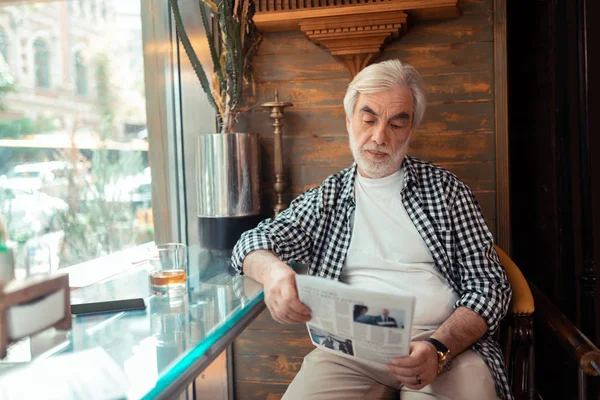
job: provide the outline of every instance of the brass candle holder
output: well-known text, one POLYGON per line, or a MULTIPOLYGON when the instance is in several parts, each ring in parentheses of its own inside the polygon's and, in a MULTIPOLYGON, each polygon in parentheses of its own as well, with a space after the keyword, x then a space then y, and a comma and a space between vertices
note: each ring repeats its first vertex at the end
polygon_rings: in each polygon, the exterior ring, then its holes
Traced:
POLYGON ((262 107, 269 108, 270 112, 269 117, 273 119, 274 137, 274 182, 273 187, 276 194, 277 201, 274 210, 275 217, 286 208, 283 198, 283 194, 288 184, 284 181, 283 170, 282 135, 282 130, 284 114, 284 110, 286 107, 293 106, 293 104, 289 102, 280 102, 278 94, 278 90, 276 90, 274 101, 262 104, 262 107))

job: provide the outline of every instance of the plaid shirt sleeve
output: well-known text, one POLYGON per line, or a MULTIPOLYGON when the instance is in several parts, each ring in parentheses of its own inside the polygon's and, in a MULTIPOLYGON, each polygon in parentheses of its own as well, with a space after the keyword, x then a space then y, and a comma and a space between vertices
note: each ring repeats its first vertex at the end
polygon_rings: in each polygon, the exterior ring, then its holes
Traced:
POLYGON ((512 293, 505 271, 494 248, 493 237, 486 224, 478 204, 471 190, 466 185, 461 184, 455 198, 452 217, 456 253, 455 262, 457 274, 460 278, 460 297, 455 307, 463 306, 475 311, 486 320, 488 327, 488 334, 493 334, 497 329, 501 320, 507 312, 512 293))
POLYGON ((322 186, 308 191, 293 200, 289 207, 274 218, 268 219, 262 222, 255 228, 244 233, 234 247, 232 257, 232 266, 242 275, 242 264, 246 256, 251 252, 257 250, 268 250, 276 254, 283 262, 288 263, 295 261, 303 263, 309 263, 314 241, 314 236, 323 207, 322 196, 322 186))

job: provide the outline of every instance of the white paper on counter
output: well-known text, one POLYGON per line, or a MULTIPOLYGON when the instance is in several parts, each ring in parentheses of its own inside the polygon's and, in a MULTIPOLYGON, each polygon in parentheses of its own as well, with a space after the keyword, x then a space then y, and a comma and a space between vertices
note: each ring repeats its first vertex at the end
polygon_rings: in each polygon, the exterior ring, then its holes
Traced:
POLYGON ((130 385, 128 380, 120 368, 103 349, 99 348, 92 349, 53 357, 35 362, 0 375, 0 399, 5 400, 39 399, 50 400, 108 400, 125 399, 130 385))

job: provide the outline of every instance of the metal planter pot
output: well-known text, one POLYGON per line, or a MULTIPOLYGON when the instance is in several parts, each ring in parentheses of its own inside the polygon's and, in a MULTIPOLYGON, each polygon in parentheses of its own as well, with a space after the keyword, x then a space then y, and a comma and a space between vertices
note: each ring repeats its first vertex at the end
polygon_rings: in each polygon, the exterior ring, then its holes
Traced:
POLYGON ((197 196, 197 212, 200 242, 202 248, 227 250, 232 248, 243 232, 255 226, 260 219, 260 168, 258 134, 238 133, 220 134, 200 135, 197 142, 196 161, 197 196))

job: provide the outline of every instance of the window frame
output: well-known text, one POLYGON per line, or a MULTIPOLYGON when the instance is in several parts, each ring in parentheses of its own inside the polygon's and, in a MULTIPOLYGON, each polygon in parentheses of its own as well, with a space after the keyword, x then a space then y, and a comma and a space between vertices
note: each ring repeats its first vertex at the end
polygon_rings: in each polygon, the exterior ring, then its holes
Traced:
POLYGON ((76 49, 73 54, 73 68, 75 73, 74 76, 74 84, 75 94, 82 97, 87 97, 89 93, 88 76, 88 71, 87 64, 83 62, 82 53, 82 49, 76 49), (82 81, 79 80, 82 79, 82 81))
POLYGON ((38 37, 33 40, 32 44, 33 58, 33 62, 34 84, 36 88, 48 89, 51 88, 51 54, 49 46, 46 39, 38 37), (44 64, 40 67, 40 60, 37 58, 41 56, 38 52, 39 48, 37 44, 43 45, 43 49, 44 53, 41 54, 45 58, 42 60, 44 64), (43 72, 41 72, 43 76, 40 77, 38 68, 45 67, 43 72))
MULTIPOLYGON (((186 54, 178 39, 168 0, 147 0, 142 3, 142 27, 144 39, 145 82, 147 90, 156 93, 167 93, 166 97, 147 96, 147 120, 149 143, 149 158, 152 171, 152 202, 154 213, 154 232, 155 242, 177 241, 192 244, 199 244, 196 197, 195 160, 198 134, 217 133, 216 114, 203 91, 186 54)), ((214 360, 209 369, 204 371, 201 378, 196 378, 194 394, 187 391, 188 397, 200 393, 206 397, 226 399, 233 395, 232 368, 232 352, 230 347, 214 360)), ((198 8, 198 3, 194 1, 180 1, 179 5, 182 12, 183 21, 195 50, 201 54, 208 54, 208 44, 198 8)), ((212 66, 205 65, 206 71, 212 71, 212 66)))

